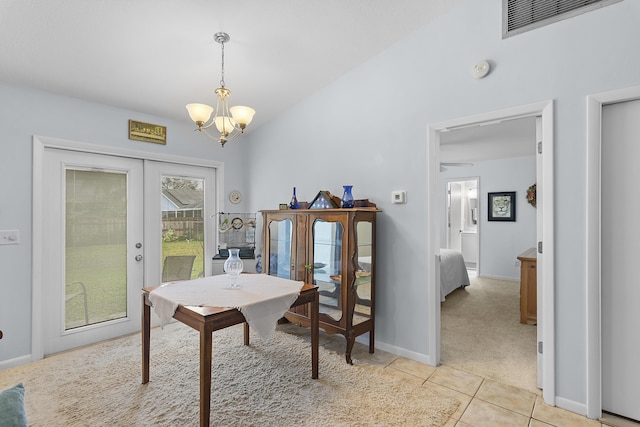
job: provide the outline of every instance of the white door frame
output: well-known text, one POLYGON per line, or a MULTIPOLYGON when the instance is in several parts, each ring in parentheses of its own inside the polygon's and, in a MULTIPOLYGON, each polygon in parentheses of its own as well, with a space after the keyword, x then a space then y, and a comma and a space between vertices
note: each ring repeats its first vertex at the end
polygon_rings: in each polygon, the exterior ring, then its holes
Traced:
MULTIPOLYGON (((441 202, 439 195, 440 133, 457 128, 519 117, 542 116, 542 180, 545 184, 539 195, 542 199, 543 235, 544 249, 538 256, 543 258, 544 269, 537 282, 542 284, 542 312, 543 320, 542 329, 544 348, 542 359, 543 363, 543 398, 546 403, 555 406, 555 313, 554 278, 555 274, 554 257, 554 224, 553 207, 554 181, 553 177, 554 155, 554 136, 553 101, 551 100, 447 121, 428 126, 427 149, 428 176, 427 181, 427 208, 430 219, 439 218, 441 202)), ((429 348, 428 357, 432 365, 438 365, 440 361, 441 328, 440 321, 440 292, 438 284, 438 263, 440 239, 440 220, 430 220, 427 228, 428 293, 429 348)))
MULTIPOLYGON (((43 269, 43 255, 41 250, 43 241, 42 219, 43 211, 42 201, 43 197, 43 177, 44 153, 46 148, 53 148, 139 159, 206 167, 216 169, 216 206, 224 206, 224 163, 211 160, 178 156, 90 144, 86 143, 49 137, 34 135, 32 143, 33 150, 32 191, 32 325, 31 360, 33 361, 42 359, 44 355, 42 317, 42 288, 46 275, 43 269)), ((214 240, 210 245, 211 251, 215 251, 216 243, 214 240)), ((205 259, 212 259, 213 253, 205 253, 205 259)), ((211 269, 211 263, 205 263, 205 267, 211 269)), ((147 280, 146 276, 144 286, 148 286, 147 280)), ((218 237, 214 235, 214 239, 218 237)))
POLYGON ((597 419, 601 417, 602 411, 602 385, 601 376, 602 372, 601 345, 601 234, 601 149, 602 107, 608 104, 640 99, 640 86, 627 88, 595 94, 587 97, 587 163, 586 238, 586 270, 587 290, 586 301, 587 305, 586 342, 587 354, 586 364, 587 372, 586 379, 587 417, 597 419))

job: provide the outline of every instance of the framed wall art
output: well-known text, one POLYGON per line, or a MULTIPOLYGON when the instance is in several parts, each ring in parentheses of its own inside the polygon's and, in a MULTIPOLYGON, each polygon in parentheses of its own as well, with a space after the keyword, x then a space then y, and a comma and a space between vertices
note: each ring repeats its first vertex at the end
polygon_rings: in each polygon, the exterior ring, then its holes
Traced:
POLYGON ((129 139, 133 140, 149 142, 166 145, 166 127, 132 120, 129 120, 129 139))
POLYGON ((516 192, 490 192, 488 195, 488 221, 516 221, 516 192))

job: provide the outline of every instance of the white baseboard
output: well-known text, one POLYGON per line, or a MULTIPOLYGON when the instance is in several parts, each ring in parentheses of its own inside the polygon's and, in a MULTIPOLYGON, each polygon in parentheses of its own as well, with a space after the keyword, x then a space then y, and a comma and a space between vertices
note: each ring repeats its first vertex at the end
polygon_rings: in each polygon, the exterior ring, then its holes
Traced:
MULTIPOLYGON (((427 364, 431 366, 437 366, 431 363, 431 358, 427 355, 411 351, 404 348, 399 347, 395 346, 376 340, 374 344, 375 350, 381 350, 395 355, 400 356, 423 363, 427 364)), ((356 337, 356 342, 368 346, 369 344, 369 333, 366 333, 356 337)))
POLYGON ((507 277, 497 276, 491 275, 481 274, 477 277, 482 278, 484 278, 498 280, 506 281, 519 282, 520 279, 518 278, 507 277))
POLYGON ((388 352, 395 355, 405 357, 409 359, 417 361, 432 366, 436 366, 431 362, 431 358, 427 355, 415 352, 402 348, 378 341, 375 342, 375 348, 384 351, 388 352))
POLYGON ((32 359, 31 355, 26 355, 20 357, 3 361, 0 361, 0 370, 2 370, 12 368, 17 366, 24 365, 29 363, 33 360, 32 359))
POLYGON ((577 402, 564 398, 560 397, 556 397, 555 400, 556 406, 563 409, 576 413, 580 415, 587 416, 587 409, 586 404, 581 403, 577 402))

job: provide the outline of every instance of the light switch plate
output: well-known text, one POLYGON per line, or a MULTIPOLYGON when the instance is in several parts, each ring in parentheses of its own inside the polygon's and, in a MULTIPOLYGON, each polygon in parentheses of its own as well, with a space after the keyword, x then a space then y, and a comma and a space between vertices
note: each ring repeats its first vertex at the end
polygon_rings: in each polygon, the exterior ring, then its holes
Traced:
POLYGON ((0 230, 0 245, 18 244, 20 243, 19 230, 0 230))
POLYGON ((402 204, 406 203, 406 192, 407 191, 403 190, 392 191, 392 203, 395 204, 402 204))

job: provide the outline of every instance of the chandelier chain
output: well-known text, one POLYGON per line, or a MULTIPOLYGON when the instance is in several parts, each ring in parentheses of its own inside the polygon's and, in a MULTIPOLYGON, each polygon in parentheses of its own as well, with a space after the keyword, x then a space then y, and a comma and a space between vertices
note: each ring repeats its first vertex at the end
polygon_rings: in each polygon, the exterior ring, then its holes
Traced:
POLYGON ((225 88, 224 73, 224 41, 220 41, 221 45, 222 52, 221 59, 221 78, 220 83, 221 87, 225 88))

